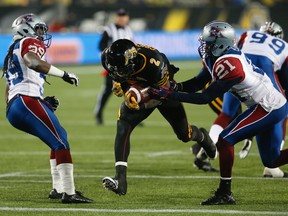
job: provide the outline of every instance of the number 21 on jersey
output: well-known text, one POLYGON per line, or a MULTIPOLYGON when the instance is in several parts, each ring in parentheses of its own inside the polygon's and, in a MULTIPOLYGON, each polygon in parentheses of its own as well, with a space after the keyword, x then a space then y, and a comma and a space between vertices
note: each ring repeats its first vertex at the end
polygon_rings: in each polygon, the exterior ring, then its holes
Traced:
POLYGON ((233 65, 226 59, 227 60, 225 60, 221 63, 217 65, 215 69, 215 73, 219 80, 220 79, 221 79, 226 76, 229 72, 233 71, 236 67, 233 65))

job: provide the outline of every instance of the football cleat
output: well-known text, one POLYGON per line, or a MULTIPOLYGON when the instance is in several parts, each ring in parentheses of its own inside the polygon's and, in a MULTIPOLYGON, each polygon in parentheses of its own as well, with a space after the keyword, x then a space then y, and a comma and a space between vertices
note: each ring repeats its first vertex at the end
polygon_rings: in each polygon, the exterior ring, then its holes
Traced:
POLYGON ((288 173, 283 171, 279 168, 269 168, 265 167, 263 173, 263 177, 272 178, 288 178, 288 173))
POLYGON ((216 146, 213 142, 209 135, 209 134, 206 129, 202 128, 198 129, 203 133, 204 137, 203 141, 201 142, 199 142, 199 146, 200 144, 202 148, 203 148, 210 159, 215 159, 217 156, 217 151, 216 146))
POLYGON ((68 195, 68 194, 64 192, 62 197, 61 202, 65 204, 80 203, 93 203, 95 202, 91 199, 84 197, 81 192, 77 191, 76 192, 76 193, 72 195, 68 195))
POLYGON ((61 199, 63 194, 64 193, 58 193, 58 192, 55 188, 51 190, 48 196, 49 199, 61 199))
POLYGON ((193 166, 199 169, 200 170, 202 170, 206 172, 218 172, 218 170, 216 168, 212 167, 211 162, 210 164, 209 160, 203 160, 196 158, 194 161, 193 166))
POLYGON ((218 189, 213 196, 209 198, 205 201, 201 202, 201 205, 227 205, 236 204, 235 200, 232 193, 221 193, 218 189))
POLYGON ((127 191, 127 183, 126 179, 120 181, 120 180, 114 178, 108 177, 104 177, 102 181, 103 183, 103 187, 108 190, 109 190, 121 196, 122 195, 126 195, 127 191))

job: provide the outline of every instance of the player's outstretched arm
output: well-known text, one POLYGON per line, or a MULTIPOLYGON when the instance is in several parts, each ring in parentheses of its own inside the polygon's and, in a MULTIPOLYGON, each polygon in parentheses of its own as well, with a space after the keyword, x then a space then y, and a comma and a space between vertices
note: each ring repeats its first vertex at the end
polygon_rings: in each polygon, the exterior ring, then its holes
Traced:
POLYGON ((46 74, 57 77, 61 77, 64 81, 74 85, 77 86, 78 86, 79 82, 79 78, 74 74, 61 70, 56 67, 52 65, 51 65, 45 61, 44 61, 36 54, 32 52, 27 52, 24 56, 23 58, 25 62, 26 65, 31 69, 32 69, 37 72, 46 74))

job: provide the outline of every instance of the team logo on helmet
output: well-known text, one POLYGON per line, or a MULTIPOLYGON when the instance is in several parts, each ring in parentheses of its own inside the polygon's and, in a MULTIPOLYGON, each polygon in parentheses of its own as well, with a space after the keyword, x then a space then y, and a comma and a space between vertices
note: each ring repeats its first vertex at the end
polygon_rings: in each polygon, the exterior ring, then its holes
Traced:
POLYGON ((125 65, 128 65, 130 59, 131 59, 135 58, 137 54, 137 50, 133 47, 134 48, 129 49, 124 52, 125 61, 125 65))
POLYGON ((222 30, 224 30, 223 28, 219 28, 217 27, 211 26, 211 28, 209 32, 210 33, 209 37, 222 38, 228 38, 226 37, 222 34, 222 30))
POLYGON ((18 21, 17 25, 22 24, 24 23, 33 21, 33 19, 32 15, 29 14, 21 17, 23 19, 18 20, 18 21))

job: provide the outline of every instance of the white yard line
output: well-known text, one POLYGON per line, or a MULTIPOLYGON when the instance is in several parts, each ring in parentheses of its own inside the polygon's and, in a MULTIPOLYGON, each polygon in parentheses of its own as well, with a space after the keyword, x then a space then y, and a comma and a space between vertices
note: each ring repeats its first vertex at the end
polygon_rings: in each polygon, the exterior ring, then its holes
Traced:
POLYGON ((197 213, 224 214, 228 214, 259 215, 288 215, 288 212, 262 211, 253 211, 231 210, 222 210, 200 209, 104 209, 82 208, 34 208, 4 207, 0 207, 0 211, 20 211, 41 212, 89 212, 110 213, 197 213))
MULTIPOLYGON (((31 178, 31 177, 35 178, 39 177, 40 178, 46 177, 50 177, 49 172, 49 170, 47 170, 47 174, 33 174, 33 171, 25 173, 5 173, 0 175, 0 182, 31 182, 35 183, 39 182, 43 183, 44 182, 52 182, 49 180, 50 181, 36 180, 17 180, 16 177, 27 178, 31 178), (14 178, 13 180, 7 178, 12 177, 14 178)), ((207 176, 196 175, 178 176, 170 176, 150 175, 129 175, 128 178, 133 179, 219 179, 219 175, 207 176)), ((234 176, 233 179, 247 180, 262 180, 266 181, 267 180, 271 180, 275 181, 277 180, 281 180, 285 181, 288 180, 287 178, 265 178, 261 176, 257 177, 249 176, 234 176)), ((102 178, 106 175, 105 174, 101 175, 78 175, 74 177, 76 178, 102 178)))

